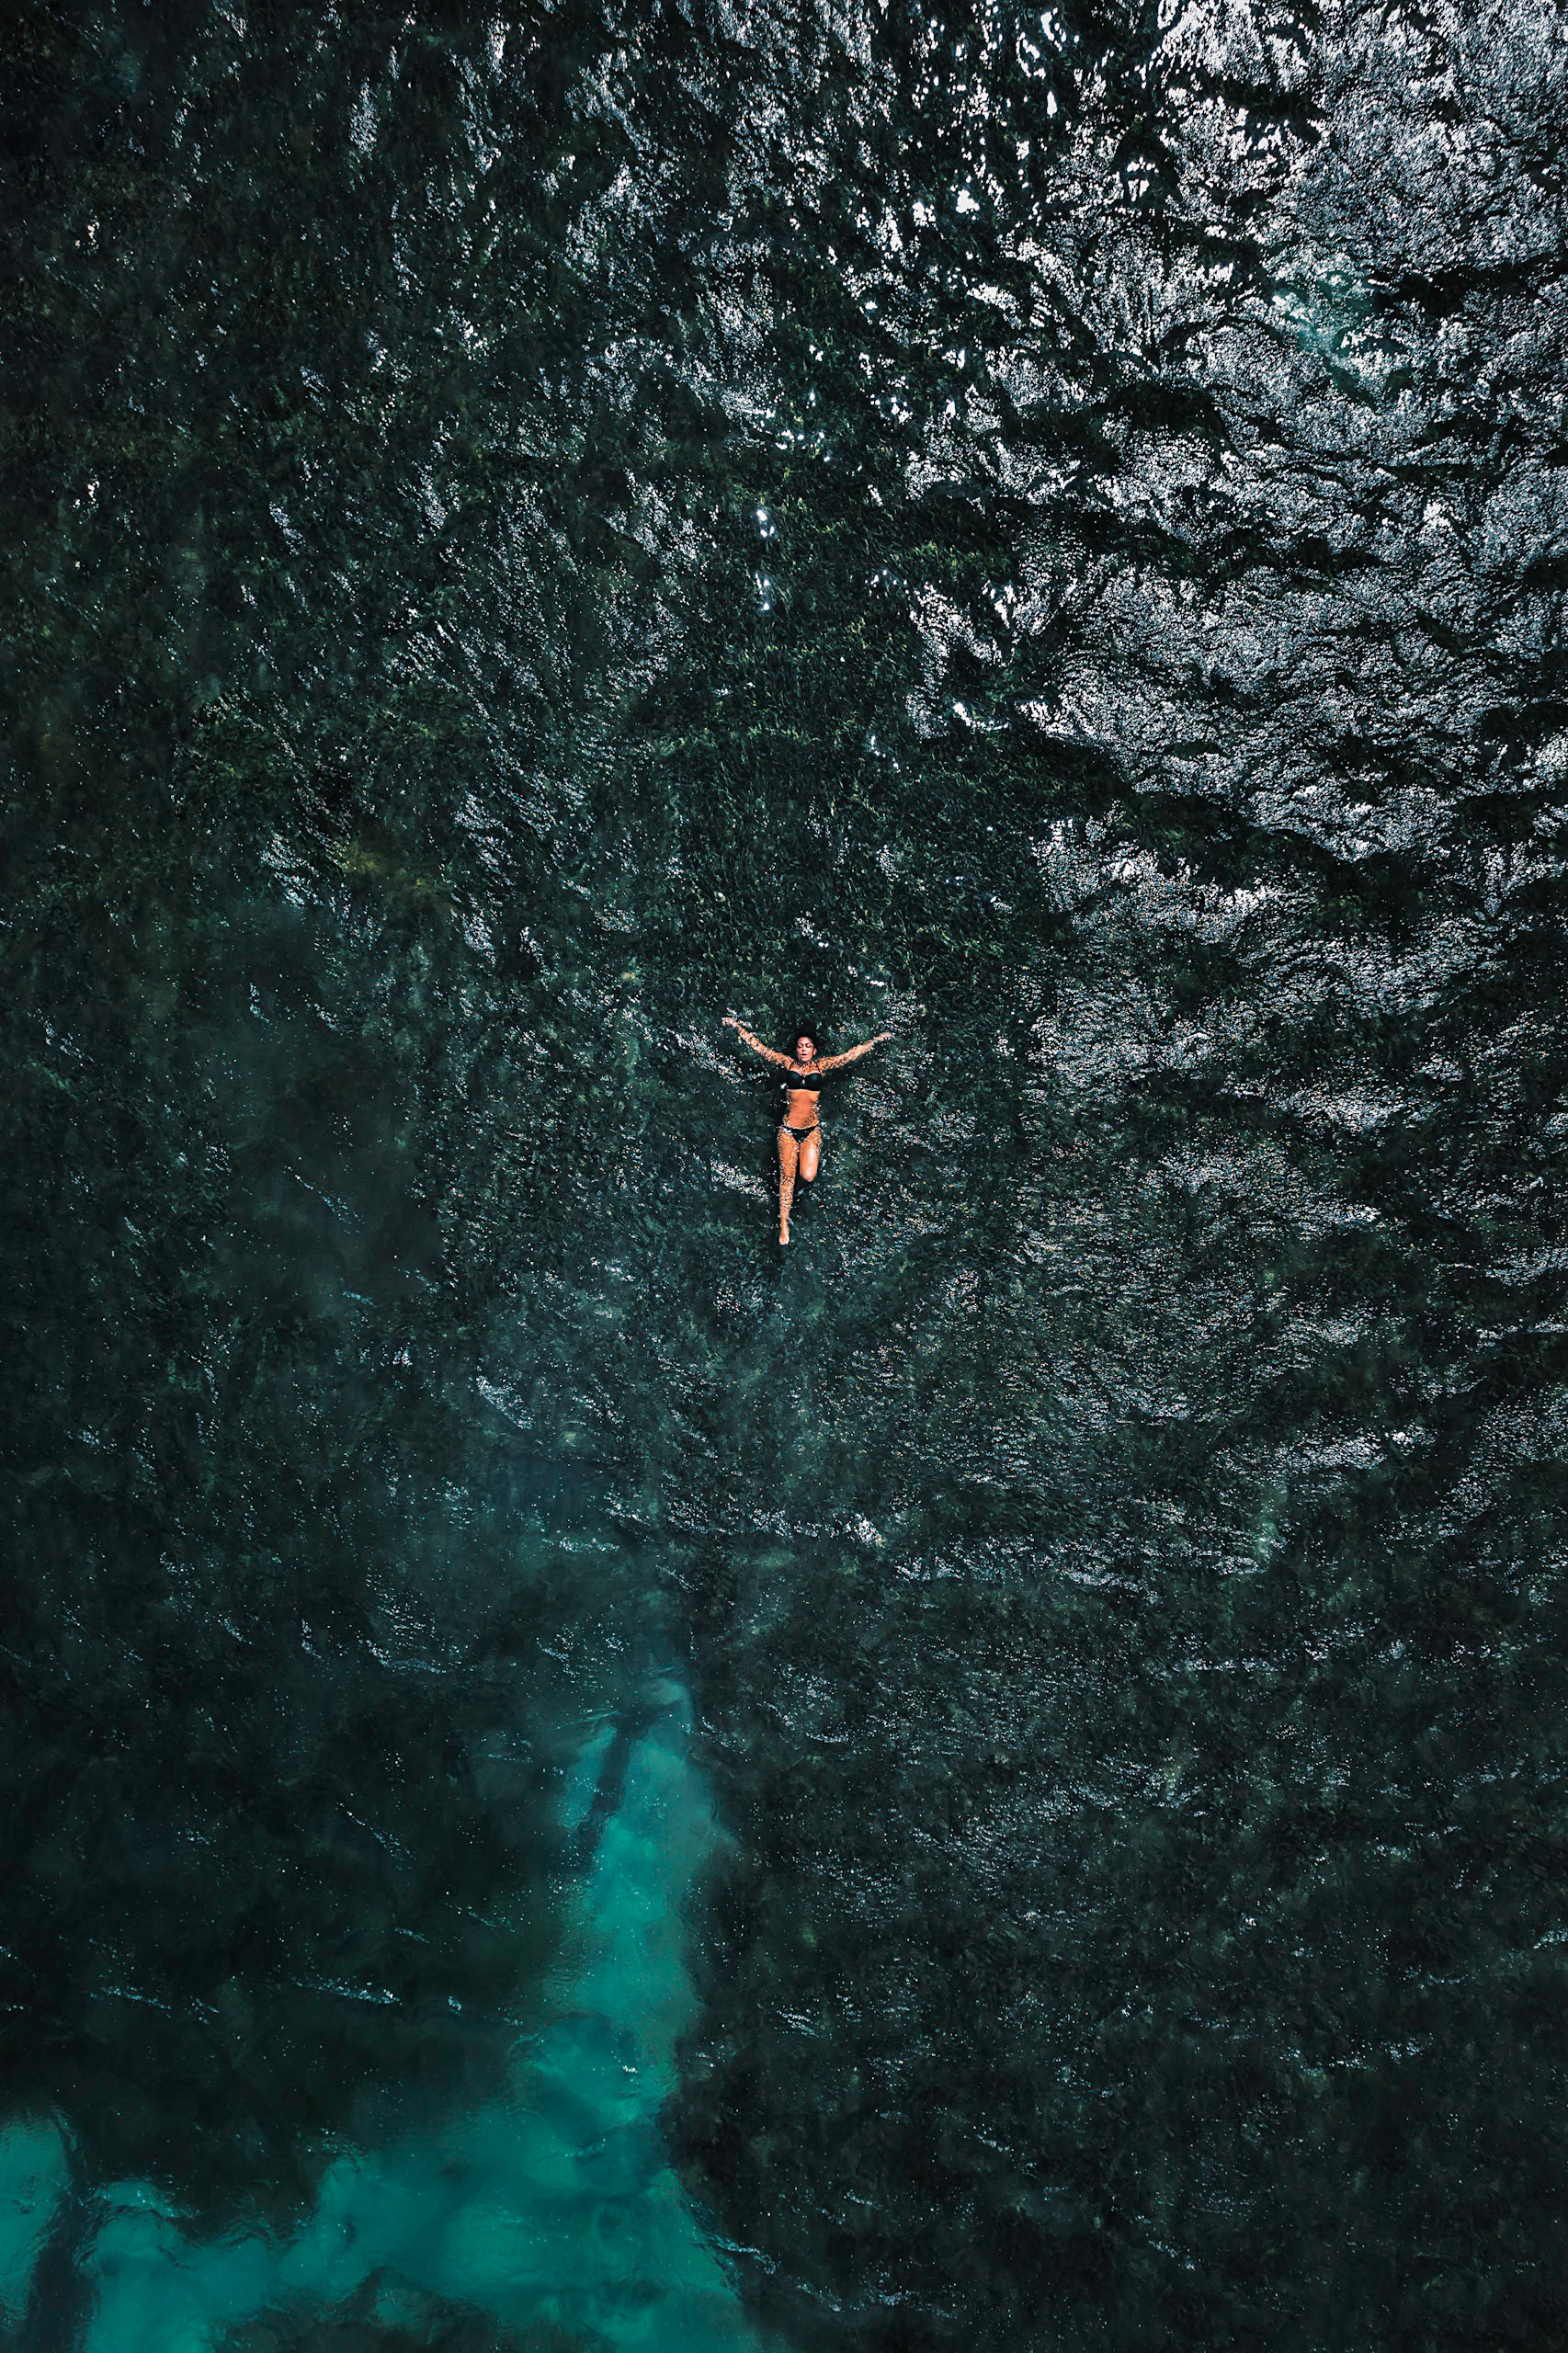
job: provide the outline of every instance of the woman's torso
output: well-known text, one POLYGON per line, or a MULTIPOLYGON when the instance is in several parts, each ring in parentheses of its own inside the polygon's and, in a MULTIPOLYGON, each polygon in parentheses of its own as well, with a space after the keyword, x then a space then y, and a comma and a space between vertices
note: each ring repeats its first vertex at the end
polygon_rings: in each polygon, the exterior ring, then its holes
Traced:
POLYGON ((808 1125, 818 1117, 820 1092, 824 1084, 822 1073, 814 1064, 802 1069, 791 1063, 784 1073, 782 1082, 787 1091, 785 1119, 792 1126, 808 1125))

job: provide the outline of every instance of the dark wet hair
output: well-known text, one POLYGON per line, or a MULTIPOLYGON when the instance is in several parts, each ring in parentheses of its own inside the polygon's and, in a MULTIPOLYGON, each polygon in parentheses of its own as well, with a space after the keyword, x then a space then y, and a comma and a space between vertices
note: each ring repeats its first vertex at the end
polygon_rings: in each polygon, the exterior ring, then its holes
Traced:
POLYGON ((823 1040, 820 1033, 814 1024, 807 1019, 798 1023, 790 1034, 790 1050, 801 1035, 811 1039, 813 1051, 820 1051, 823 1040))

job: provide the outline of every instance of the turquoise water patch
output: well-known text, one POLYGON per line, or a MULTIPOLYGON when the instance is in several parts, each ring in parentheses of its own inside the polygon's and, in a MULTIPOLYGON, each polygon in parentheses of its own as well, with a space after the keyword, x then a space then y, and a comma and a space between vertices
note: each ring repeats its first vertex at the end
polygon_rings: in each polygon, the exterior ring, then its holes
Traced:
POLYGON ((31 2281, 51 2222, 68 2182, 65 2145, 57 2128, 48 2120, 17 2119, 0 2134, 0 2322, 14 2326, 26 2311, 31 2281))
MULTIPOLYGON (((658 2110, 675 2085, 675 2041, 695 2013, 685 1958, 684 1902, 713 1851, 716 1835, 707 1790, 690 1756, 690 1707, 683 1687, 667 1678, 648 1694, 632 1736, 603 1723, 584 1743, 569 1777, 562 1817, 569 1833, 587 1823, 616 1740, 625 1743, 624 1773, 572 1904, 562 1958, 550 1983, 547 2023, 515 2050, 508 2096, 369 2152, 347 2150, 329 2169, 309 2222, 284 2244, 256 2228, 202 2243, 188 2234, 182 2214, 143 2184, 113 2185, 97 2203, 105 2217, 79 2263, 94 2299, 85 2353, 205 2353, 257 2315, 276 2312, 305 2317, 361 2298, 360 2315, 393 2326, 408 2290, 492 2313, 505 2327, 557 2329, 570 2341, 664 2353, 737 2353, 756 2344, 722 2264, 670 2170, 658 2110)), ((0 2302, 12 2323, 24 2313, 40 2253, 66 2188, 66 2150, 52 2124, 17 2122, 0 2145, 0 2302)))

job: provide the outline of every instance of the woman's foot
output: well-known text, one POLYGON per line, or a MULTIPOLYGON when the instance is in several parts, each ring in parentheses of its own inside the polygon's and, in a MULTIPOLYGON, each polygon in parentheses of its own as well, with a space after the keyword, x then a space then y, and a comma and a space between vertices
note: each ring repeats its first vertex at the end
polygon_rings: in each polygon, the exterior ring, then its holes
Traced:
POLYGON ((779 1245, 788 1245, 791 1239, 788 1222, 781 1220, 778 1235, 779 1245))

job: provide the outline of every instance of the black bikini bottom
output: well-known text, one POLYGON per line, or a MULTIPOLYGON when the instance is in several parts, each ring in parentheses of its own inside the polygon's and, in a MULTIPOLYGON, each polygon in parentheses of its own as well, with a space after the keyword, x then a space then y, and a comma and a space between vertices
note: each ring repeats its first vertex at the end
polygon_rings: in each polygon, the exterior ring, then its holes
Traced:
POLYGON ((780 1124, 779 1133, 788 1133, 800 1141, 820 1131, 820 1120, 807 1127, 797 1129, 785 1122, 780 1124))

